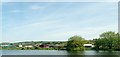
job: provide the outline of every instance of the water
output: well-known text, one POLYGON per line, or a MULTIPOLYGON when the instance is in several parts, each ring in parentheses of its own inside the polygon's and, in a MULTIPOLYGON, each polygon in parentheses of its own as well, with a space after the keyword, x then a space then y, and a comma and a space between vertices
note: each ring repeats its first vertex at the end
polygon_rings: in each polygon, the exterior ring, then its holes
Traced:
POLYGON ((120 57, 120 51, 111 51, 113 52, 105 51, 97 51, 91 50, 80 52, 82 51, 76 51, 78 52, 73 51, 59 50, 2 50, 2 55, 119 55, 120 57))

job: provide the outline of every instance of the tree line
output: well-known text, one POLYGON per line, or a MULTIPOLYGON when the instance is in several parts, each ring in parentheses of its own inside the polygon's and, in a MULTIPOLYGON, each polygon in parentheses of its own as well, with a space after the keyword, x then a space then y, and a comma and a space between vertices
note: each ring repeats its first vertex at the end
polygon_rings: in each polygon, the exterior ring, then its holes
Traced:
MULTIPOLYGON (((84 44, 93 44, 94 46, 94 47, 90 49, 99 50, 120 50, 120 34, 112 31, 106 31, 108 32, 104 32, 99 35, 99 38, 98 38, 91 40, 85 40, 83 37, 79 36, 76 35, 69 38, 68 41, 40 41, 36 42, 32 41, 30 42, 26 42, 12 43, 1 43, 0 45, 6 45, 6 44, 10 46, 6 47, 2 47, 4 48, 0 47, 1 48, 6 50, 10 49, 11 51, 11 49, 16 50, 18 49, 18 50, 21 49, 21 48, 19 48, 19 44, 20 45, 24 46, 31 45, 34 47, 32 48, 28 48, 28 49, 32 50, 31 49, 35 50, 33 49, 38 50, 61 50, 76 51, 82 51, 87 49, 84 47, 84 44), (46 45, 50 47, 48 48, 41 48, 40 45, 41 43, 46 46, 46 45)), ((27 50, 27 48, 24 49, 25 50, 27 50)), ((23 49, 23 47, 22 47, 22 51, 23 49)))
POLYGON ((102 33, 98 39, 95 39, 95 49, 100 50, 120 50, 120 34, 119 33, 111 32, 113 31, 110 31, 102 33))
POLYGON ((77 36, 77 35, 69 38, 67 42, 67 48, 66 46, 67 50, 73 51, 80 50, 85 50, 85 47, 82 45, 87 44, 89 44, 90 43, 94 45, 95 47, 92 49, 99 50, 120 50, 120 34, 115 32, 110 31, 106 31, 108 32, 105 32, 99 35, 99 38, 93 39, 92 42, 88 41, 87 41, 83 38, 81 36, 77 36))

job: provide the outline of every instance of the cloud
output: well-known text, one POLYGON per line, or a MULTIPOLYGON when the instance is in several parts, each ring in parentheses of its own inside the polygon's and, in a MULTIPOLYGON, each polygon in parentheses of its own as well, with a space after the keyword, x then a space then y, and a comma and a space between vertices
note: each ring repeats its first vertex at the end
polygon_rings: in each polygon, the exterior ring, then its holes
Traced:
POLYGON ((58 26, 54 25, 58 22, 56 21, 46 21, 48 22, 44 21, 46 22, 42 21, 42 22, 34 23, 22 26, 14 27, 16 28, 11 28, 9 29, 5 32, 4 32, 3 36, 4 34, 3 38, 4 36, 3 40, 7 40, 5 39, 10 38, 11 39, 12 36, 12 40, 9 40, 10 41, 14 41, 14 38, 16 40, 20 40, 21 39, 16 39, 19 38, 21 38, 22 41, 22 39, 28 40, 31 40, 31 36, 33 38, 37 38, 33 40, 39 39, 38 36, 42 36, 44 34, 48 35, 46 33, 54 29, 56 29, 62 27, 62 25, 60 26, 61 25, 58 26), (12 33, 12 34, 11 35, 11 33, 12 33), (7 36, 6 37, 6 35, 7 35, 7 36), (13 38, 13 36, 14 36, 14 37, 13 38))
POLYGON ((2 0, 2 2, 118 2, 120 0, 2 0))
POLYGON ((23 11, 20 10, 12 10, 11 13, 19 13, 23 11))
MULTIPOLYGON (((15 28, 9 29, 9 31, 5 32, 8 34, 5 34, 4 39, 4 40, 8 38, 8 37, 13 40, 8 40, 10 41, 15 41, 12 39, 16 39, 17 41, 24 40, 33 40, 31 41, 38 40, 49 41, 53 40, 51 41, 56 41, 60 40, 63 41, 63 40, 65 41, 70 37, 74 35, 79 35, 86 39, 90 39, 97 38, 99 35, 100 34, 106 31, 116 31, 116 33, 118 29, 117 28, 117 23, 113 24, 113 23, 108 25, 108 24, 103 26, 93 27, 78 28, 74 27, 70 27, 66 25, 62 25, 58 24, 58 21, 40 21, 42 22, 34 23, 22 26, 19 26, 15 28), (21 38, 22 39, 17 39, 17 38, 21 38), (12 31, 12 35, 11 33, 12 31)), ((86 23, 88 23, 87 21, 86 23)))
POLYGON ((56 41, 60 40, 64 40, 62 39, 66 40, 70 37, 76 35, 82 36, 83 38, 88 39, 98 38, 99 37, 99 33, 100 34, 107 31, 113 31, 117 32, 117 25, 116 24, 112 24, 112 25, 100 27, 98 27, 86 28, 75 30, 77 29, 71 28, 74 30, 71 30, 67 29, 67 27, 61 30, 55 31, 48 34, 46 35, 48 36, 43 35, 40 37, 38 37, 42 39, 40 40, 46 40, 44 39, 51 40, 58 40, 56 41), (111 29, 108 29, 109 28, 111 29))
MULTIPOLYGON (((36 13, 31 16, 29 16, 28 20, 22 19, 22 20, 21 22, 15 23, 14 22, 10 25, 17 24, 21 24, 21 25, 10 27, 12 28, 6 28, 6 31, 4 33, 4 40, 12 42, 13 41, 17 41, 30 40, 34 41, 35 40, 66 40, 70 37, 74 35, 79 35, 87 39, 93 39, 94 37, 98 37, 100 33, 104 32, 105 31, 117 31, 117 22, 116 24, 117 18, 117 14, 114 13, 118 13, 117 12, 113 4, 110 3, 106 4, 96 3, 94 4, 86 5, 85 4, 83 8, 79 7, 77 7, 77 5, 73 8, 69 4, 70 8, 65 8, 65 7, 55 10, 57 9, 55 9, 49 13, 47 13, 41 18, 39 15, 41 14, 41 12, 36 14, 36 13), (35 16, 38 15, 38 17, 34 17, 36 18, 32 17, 35 16), (24 25, 21 23, 25 23, 24 25), (27 22, 30 21, 31 23, 27 22), (22 21, 26 21, 24 22, 22 22, 22 21), (112 7, 113 9, 110 8, 112 7), (110 16, 112 17, 107 17, 110 16), (21 39, 18 39, 19 38, 21 39)), ((29 9, 34 10, 40 10, 45 8, 38 5, 33 5, 32 7, 31 5, 29 9)), ((31 14, 31 12, 30 12, 26 14, 25 17, 27 14, 31 14)), ((55 8, 52 6, 48 8, 55 8)), ((18 11, 14 11, 12 12, 16 12, 18 11)), ((12 20, 16 20, 18 19, 14 19, 12 20)), ((63 6, 65 5, 60 5, 63 6)), ((10 20, 9 18, 8 20, 10 20)), ((10 24, 9 22, 8 24, 10 24)))
POLYGON ((0 2, 0 7, 2 4, 2 2, 0 2))
POLYGON ((41 7, 37 5, 33 5, 32 7, 31 5, 31 9, 34 10, 40 10, 45 8, 46 7, 41 7))

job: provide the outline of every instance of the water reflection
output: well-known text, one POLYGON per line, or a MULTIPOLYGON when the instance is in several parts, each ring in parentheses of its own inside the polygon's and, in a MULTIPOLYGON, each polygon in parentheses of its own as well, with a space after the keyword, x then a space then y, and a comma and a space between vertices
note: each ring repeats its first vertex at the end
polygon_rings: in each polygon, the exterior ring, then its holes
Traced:
POLYGON ((67 55, 85 55, 84 52, 85 51, 67 51, 67 55))
POLYGON ((2 56, 2 51, 0 51, 0 57, 2 56))
POLYGON ((100 51, 90 50, 88 51, 67 51, 68 56, 66 57, 119 57, 118 52, 120 55, 119 51, 100 51))
POLYGON ((119 57, 116 55, 119 55, 120 57, 119 53, 120 55, 120 51, 97 51, 93 50, 81 51, 73 51, 59 50, 4 50, 2 54, 5 55, 54 55, 58 57, 119 57))

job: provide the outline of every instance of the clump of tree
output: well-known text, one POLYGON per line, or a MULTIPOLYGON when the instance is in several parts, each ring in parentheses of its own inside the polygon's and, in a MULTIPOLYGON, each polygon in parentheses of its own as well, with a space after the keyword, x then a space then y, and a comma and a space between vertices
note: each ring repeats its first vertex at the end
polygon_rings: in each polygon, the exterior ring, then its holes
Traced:
POLYGON ((74 37, 70 37, 67 42, 67 47, 66 47, 68 51, 80 51, 84 50, 84 45, 83 47, 84 43, 84 39, 82 37, 78 36, 72 36, 74 37))
POLYGON ((111 31, 107 31, 109 32, 105 32, 100 35, 100 38, 96 39, 95 42, 95 49, 100 50, 120 50, 120 34, 118 33, 113 32, 111 31))

